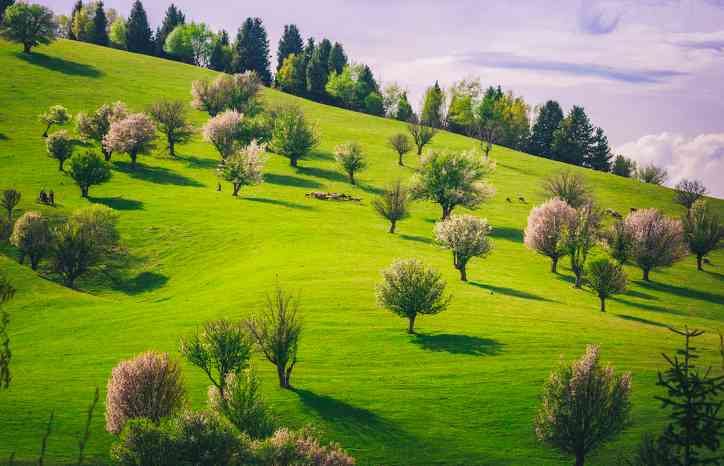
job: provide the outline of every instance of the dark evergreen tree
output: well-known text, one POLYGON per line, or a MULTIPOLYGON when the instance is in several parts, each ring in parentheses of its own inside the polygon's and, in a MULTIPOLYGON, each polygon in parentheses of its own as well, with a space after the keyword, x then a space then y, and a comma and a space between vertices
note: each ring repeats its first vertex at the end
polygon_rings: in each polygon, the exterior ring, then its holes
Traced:
POLYGON ((412 120, 414 116, 413 110, 408 100, 406 92, 403 92, 399 100, 395 117, 398 120, 408 122, 412 120))
POLYGON ((225 52, 225 47, 222 43, 220 38, 214 42, 214 47, 211 55, 209 61, 209 68, 213 70, 222 72, 226 70, 228 66, 227 59, 227 55, 225 52))
POLYGON ((592 146, 587 160, 585 166, 586 166, 595 170, 608 172, 611 167, 611 160, 612 156, 608 142, 608 140, 602 128, 596 128, 592 146))
POLYGON ((82 11, 83 7, 82 0, 78 0, 74 5, 71 15, 68 22, 67 29, 68 27, 67 33, 67 37, 72 40, 78 40, 73 30, 73 25, 75 21, 76 16, 82 11))
POLYGON ((163 20, 161 26, 157 29, 155 39, 155 51, 156 55, 164 58, 175 59, 172 55, 167 54, 164 50, 164 45, 167 37, 177 26, 185 24, 185 15, 172 3, 167 9, 163 20))
POLYGON ((532 154, 547 158, 552 158, 552 146, 554 134, 564 117, 563 112, 558 102, 550 100, 539 109, 537 117, 532 129, 531 137, 528 151, 532 154))
POLYGON ((314 55, 316 49, 316 45, 314 37, 309 37, 303 49, 302 58, 303 56, 303 63, 305 70, 314 55))
POLYGON ((330 53, 328 64, 330 73, 335 72, 338 74, 342 73, 344 67, 348 64, 348 60, 343 48, 342 44, 335 42, 330 53))
POLYGON ((359 70, 356 82, 355 96, 356 102, 356 109, 363 109, 366 107, 365 102, 367 98, 372 92, 379 93, 379 87, 370 68, 366 65, 362 65, 359 70))
POLYGON ((425 97, 421 114, 421 121, 425 124, 437 128, 441 128, 443 124, 443 115, 442 117, 444 95, 437 80, 434 85, 427 90, 425 97))
POLYGON ((133 4, 127 23, 127 50, 131 52, 146 54, 152 54, 154 50, 154 45, 152 35, 152 31, 149 25, 146 12, 140 0, 136 0, 133 4))
POLYGON ((219 34, 218 41, 222 46, 226 47, 230 46, 230 41, 228 32, 225 30, 221 30, 219 34))
POLYGON ((91 39, 93 43, 104 46, 109 46, 108 23, 104 8, 103 1, 99 1, 96 5, 93 21, 93 29, 91 39))
POLYGON ((616 175, 629 178, 634 176, 636 169, 636 165, 634 161, 622 155, 617 155, 612 165, 611 172, 616 175))
POLYGON ((277 56, 277 64, 276 71, 278 72, 281 68, 286 58, 291 54, 299 55, 303 50, 303 40, 299 31, 299 30, 295 24, 284 25, 284 31, 278 45, 277 56))
POLYGON ((582 166, 589 156, 591 150, 593 138, 593 127, 583 108, 578 106, 574 106, 568 116, 562 120, 561 124, 554 134, 552 149, 553 159, 563 162, 575 165, 582 166))
POLYGON ((326 94, 325 88, 327 83, 328 77, 327 62, 322 60, 321 47, 317 47, 307 65, 306 70, 306 91, 310 98, 319 101, 325 100, 326 94))
POLYGON ((242 73, 248 71, 255 71, 265 85, 271 85, 271 77, 269 53, 269 44, 266 31, 264 27, 261 18, 247 18, 237 34, 237 38, 234 48, 234 58, 232 68, 235 73, 242 73))
POLYGON ((4 18, 4 13, 7 8, 11 6, 15 3, 15 0, 0 0, 0 22, 1 24, 4 18))

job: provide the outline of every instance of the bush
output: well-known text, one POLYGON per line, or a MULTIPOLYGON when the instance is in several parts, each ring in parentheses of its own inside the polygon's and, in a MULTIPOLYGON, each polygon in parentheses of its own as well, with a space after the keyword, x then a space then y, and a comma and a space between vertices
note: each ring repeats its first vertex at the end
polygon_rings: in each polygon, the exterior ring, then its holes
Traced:
POLYGON ((78 114, 76 127, 78 132, 83 139, 96 141, 99 145, 106 161, 110 161, 113 152, 103 144, 103 140, 108 133, 113 122, 124 119, 128 114, 128 110, 124 103, 119 101, 112 104, 104 104, 93 113, 89 115, 82 113, 78 114))
POLYGON ((668 174, 666 170, 660 167, 655 166, 654 163, 646 166, 638 168, 636 174, 638 179, 643 182, 650 184, 661 185, 665 182, 668 177, 668 174))
POLYGON ((238 151, 221 162, 218 169, 218 174, 220 178, 233 184, 233 196, 237 196, 241 186, 256 185, 263 183, 263 171, 266 160, 264 153, 265 147, 256 143, 256 141, 252 141, 252 143, 238 151))
POLYGON ((547 195, 551 198, 558 198, 564 201, 570 206, 576 209, 590 202, 590 191, 582 175, 566 171, 558 174, 545 180, 544 185, 544 189, 547 195))
POLYGON ((47 253, 51 244, 51 236, 48 221, 41 213, 31 211, 23 214, 15 223, 10 239, 10 243, 20 250, 20 263, 22 264, 26 256, 29 258, 32 270, 36 270, 40 261, 47 253))
POLYGON ((273 432, 274 422, 271 413, 264 402, 261 393, 260 382, 252 366, 238 373, 231 373, 227 375, 225 386, 225 392, 222 398, 219 389, 213 386, 209 388, 208 396, 209 406, 211 410, 223 416, 233 424, 242 432, 248 434, 251 438, 258 439, 265 438, 273 432))
POLYGON ((165 135, 167 142, 167 150, 172 157, 176 157, 175 148, 176 144, 184 143, 189 141, 193 134, 193 127, 188 121, 188 113, 186 104, 180 101, 162 100, 150 106, 148 113, 157 124, 161 132, 165 135))
POLYGON ((298 161, 308 154, 311 150, 318 146, 320 141, 317 128, 308 123, 301 109, 295 106, 285 106, 278 108, 275 112, 275 118, 270 147, 273 152, 289 158, 291 167, 298 167, 298 161))
POLYGON ((3 191, 2 195, 2 199, 0 199, 0 204, 8 213, 8 222, 12 224, 12 217, 13 211, 20 201, 21 197, 21 193, 16 190, 11 188, 3 191))
POLYGON ((351 184, 355 185, 356 184, 354 176, 355 173, 363 170, 367 167, 367 164, 360 145, 355 142, 348 142, 336 146, 335 151, 335 158, 342 169, 349 177, 351 184))
POLYGON ((659 211, 655 209, 643 209, 629 214, 625 220, 625 225, 631 236, 631 258, 643 270, 643 279, 649 282, 649 272, 657 267, 669 266, 684 257, 686 253, 682 224, 677 220, 667 218, 659 211))
POLYGON ((117 229, 118 214, 112 209, 106 206, 98 204, 92 204, 90 206, 76 210, 71 216, 69 222, 79 227, 92 241, 96 250, 102 253, 110 253, 117 245, 120 239, 120 236, 117 229))
POLYGON ((71 119, 71 115, 65 107, 61 105, 55 105, 50 107, 47 111, 39 116, 40 121, 46 124, 46 127, 42 137, 47 137, 50 129, 53 125, 64 125, 71 119))
POLYGON ((682 219, 684 235, 690 252, 696 255, 697 261, 697 269, 701 271, 703 259, 709 253, 717 249, 722 238, 724 238, 724 227, 720 224, 718 215, 709 209, 705 200, 701 199, 693 204, 687 214, 682 219))
POLYGON ((137 113, 126 116, 126 118, 112 122, 109 130, 103 140, 103 144, 107 151, 115 151, 128 153, 131 159, 131 166, 135 169, 137 156, 140 154, 148 154, 154 147, 154 142, 156 138, 156 126, 152 120, 148 115, 141 113, 137 113))
POLYGON ((185 392, 180 366, 165 353, 147 352, 132 359, 120 362, 113 370, 108 382, 106 404, 106 431, 117 434, 122 431, 127 421, 131 419, 146 418, 156 424, 163 418, 172 415, 182 408, 184 402, 185 392))
POLYGON ((445 310, 449 304, 451 297, 444 297, 446 283, 439 273, 424 265, 421 261, 414 259, 397 260, 387 269, 382 272, 383 281, 376 286, 376 298, 378 305, 387 309, 401 317, 408 319, 408 334, 415 334, 414 325, 418 315, 435 315, 445 310))
POLYGON ((69 174, 80 188, 82 197, 87 198, 90 186, 101 184, 107 181, 111 178, 111 173, 110 168, 104 160, 96 154, 92 152, 86 152, 82 154, 77 154, 70 159, 70 167, 69 174))
POLYGON ((75 141, 70 136, 68 132, 64 130, 59 130, 48 137, 46 141, 47 152, 50 157, 56 159, 59 163, 59 171, 64 171, 64 162, 71 157, 75 141))
POLYGON ((524 235, 524 243, 528 248, 552 259, 551 272, 556 274, 558 260, 567 254, 567 250, 565 246, 565 231, 577 212, 565 202, 557 198, 553 198, 541 205, 532 209, 529 215, 524 235))
POLYGON ((675 185, 675 202, 687 208, 687 210, 691 209, 695 202, 701 198, 707 193, 707 189, 700 181, 683 179, 675 185))
POLYGON ((388 144, 398 155, 398 165, 404 167, 403 156, 411 150, 412 146, 409 137, 403 133, 398 133, 391 136, 388 140, 388 144))
POLYGON ((437 223, 435 227, 435 236, 437 243, 443 247, 452 251, 454 267, 458 270, 462 281, 467 281, 466 266, 470 259, 474 257, 485 257, 492 249, 492 243, 488 237, 492 229, 485 219, 480 219, 470 215, 454 215, 446 220, 437 223))
POLYGON ((630 257, 632 240, 630 232, 626 227, 624 220, 618 220, 608 230, 604 232, 602 236, 604 244, 612 258, 613 258, 621 265, 625 264, 630 257))
POLYGON ((593 292, 596 293, 600 300, 600 310, 605 313, 605 300, 610 296, 625 291, 627 282, 627 277, 621 266, 613 263, 607 259, 603 258, 592 262, 588 264, 586 272, 587 281, 593 292))
POLYGON ((483 179, 494 171, 495 165, 491 162, 484 161, 472 151, 460 152, 436 152, 432 151, 424 157, 420 168, 413 178, 411 192, 416 199, 427 199, 439 204, 442 209, 442 220, 446 220, 456 206, 463 206, 472 210, 494 195, 494 188, 488 184, 483 179))
POLYGON ((629 418, 631 381, 631 374, 615 375, 611 366, 601 367, 599 363, 599 346, 589 345, 584 356, 570 366, 563 365, 551 374, 544 388, 543 403, 535 420, 535 430, 538 438, 565 453, 574 455, 576 459, 576 466, 583 466, 586 456, 597 447, 623 430, 629 418))
POLYGON ((384 190, 382 194, 372 202, 373 207, 378 214, 390 222, 390 226, 389 233, 394 234, 397 222, 409 216, 408 207, 410 197, 409 192, 402 184, 399 179, 384 190))
MULTIPOLYGON (((23 44, 24 52, 29 54, 33 47, 43 44, 49 44, 56 39, 58 27, 52 11, 47 7, 36 4, 28 4, 21 2, 13 5, 10 1, 11 6, 6 9, 3 16, 3 21, 0 25, 0 36, 9 41, 23 44)), ((6 6, 9 3, 4 2, 6 6)))
POLYGON ((354 466, 356 463, 353 457, 349 456, 339 445, 332 443, 327 446, 322 446, 309 429, 296 432, 284 428, 275 432, 273 436, 260 443, 256 447, 256 464, 263 466, 290 466, 294 465, 317 466, 354 466))
POLYGON ((206 141, 212 143, 221 156, 223 161, 239 149, 239 140, 242 134, 244 117, 240 113, 229 110, 215 116, 208 121, 203 129, 203 136, 206 141))

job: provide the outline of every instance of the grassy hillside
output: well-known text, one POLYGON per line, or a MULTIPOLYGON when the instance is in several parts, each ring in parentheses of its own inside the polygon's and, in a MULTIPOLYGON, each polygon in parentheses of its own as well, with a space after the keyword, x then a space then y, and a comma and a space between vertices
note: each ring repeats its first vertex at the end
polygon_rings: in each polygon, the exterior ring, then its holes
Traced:
MULTIPOLYGON (((47 416, 54 409, 57 423, 48 445, 49 457, 59 462, 73 459, 86 408, 97 385, 103 390, 111 369, 118 361, 150 348, 178 355, 178 338, 209 318, 241 318, 261 306, 276 277, 288 288, 300 291, 305 325, 300 361, 293 374, 294 391, 278 390, 271 365, 257 357, 267 397, 282 422, 296 427, 312 422, 329 438, 340 442, 364 464, 559 465, 571 462, 536 441, 532 425, 543 382, 560 357, 578 358, 588 343, 601 343, 603 359, 633 374, 633 421, 626 433, 590 458, 593 465, 609 465, 620 451, 632 448, 642 432, 660 428, 665 418, 654 399, 656 370, 663 368, 661 351, 670 352, 679 344, 665 326, 686 324, 713 331, 724 327, 724 275, 720 267, 697 273, 693 257, 652 275, 653 283, 642 283, 638 269, 626 269, 633 280, 630 291, 610 301, 608 313, 599 313, 595 296, 572 288, 566 260, 558 275, 549 273, 549 261, 524 248, 521 234, 530 208, 543 200, 541 179, 568 166, 498 147, 491 152, 498 168, 492 179, 498 194, 476 212, 494 225, 494 251, 489 258, 470 262, 467 285, 459 281, 448 253, 432 245, 431 234, 439 209, 431 203, 416 203, 411 217, 392 236, 370 206, 371 197, 390 179, 410 177, 418 159, 409 155, 409 167, 400 168, 385 142, 388 136, 405 128, 401 123, 327 107, 269 90, 264 93, 266 103, 297 102, 321 128, 322 146, 296 170, 283 157, 271 156, 265 183, 232 198, 228 183, 216 193, 216 151, 199 137, 178 149, 180 157, 174 161, 161 152, 140 158, 140 170, 129 172, 127 156, 114 155, 114 176, 110 183, 91 189, 91 200, 118 210, 123 241, 129 252, 129 265, 82 279, 79 292, 63 288, 48 274, 37 275, 18 263, 15 251, 3 243, 0 267, 19 291, 10 305, 13 381, 10 390, 0 392, 0 459, 15 451, 22 460, 36 457, 47 416), (395 258, 418 257, 443 272, 454 298, 449 311, 418 320, 419 337, 405 335, 405 322, 375 305, 373 291, 381 270, 395 258), (337 171, 332 153, 336 143, 359 140, 370 159, 356 189, 337 171), (333 203, 304 198, 311 190, 347 192, 363 199, 362 203, 333 203)), ((191 81, 214 73, 194 67, 75 42, 61 41, 26 58, 15 46, 0 41, 0 188, 15 187, 23 193, 20 211, 37 210, 58 218, 89 202, 46 155, 37 115, 52 104, 64 104, 73 113, 90 110, 105 102, 123 100, 135 111, 162 97, 188 100, 191 81), (54 209, 34 203, 40 188, 54 189, 59 205, 54 209)), ((578 170, 589 179, 601 204, 625 213, 632 207, 656 207, 680 216, 670 190, 600 173, 578 170)), ((105 458, 113 438, 105 433, 101 402, 88 449, 95 457, 105 458)), ((200 371, 184 363, 188 388, 195 407, 204 406, 208 382, 200 371)), ((465 149, 476 142, 460 136, 440 133, 432 146, 465 149)), ((705 361, 714 362, 718 338, 708 332, 697 345, 707 350, 705 361)), ((724 264, 724 252, 712 255, 713 264, 724 264)), ((199 127, 207 117, 194 111, 193 120, 199 127)), ((723 214, 724 201, 712 201, 723 214)))

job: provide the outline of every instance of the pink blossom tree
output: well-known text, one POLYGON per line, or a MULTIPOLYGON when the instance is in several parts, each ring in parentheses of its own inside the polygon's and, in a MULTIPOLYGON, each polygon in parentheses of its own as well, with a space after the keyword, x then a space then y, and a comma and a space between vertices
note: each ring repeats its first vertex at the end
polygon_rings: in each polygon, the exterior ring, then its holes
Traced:
POLYGON ((229 110, 213 117, 206 124, 203 129, 203 134, 204 140, 213 144, 223 160, 232 155, 239 147, 239 143, 240 135, 243 129, 243 115, 235 111, 229 110))
POLYGON ((128 153, 131 159, 131 168, 135 169, 138 154, 148 154, 154 147, 154 142, 156 138, 156 127, 152 119, 147 115, 143 113, 136 113, 128 116, 124 119, 113 121, 107 134, 103 139, 103 145, 106 151, 115 151, 128 153))
POLYGON ((103 144, 103 140, 108 133, 113 122, 124 119, 129 114, 126 105, 119 101, 112 104, 104 104, 91 114, 81 113, 77 115, 76 129, 84 140, 93 140, 100 144, 105 160, 110 161, 112 154, 103 144))
POLYGON ((247 146, 241 149, 226 159, 222 161, 218 169, 218 173, 220 178, 231 183, 233 187, 233 196, 237 196, 239 191, 242 186, 251 185, 257 185, 263 183, 263 170, 267 160, 264 156, 265 146, 257 144, 255 140, 247 146))
POLYGON ((541 205, 532 209, 529 215, 524 237, 524 243, 528 248, 552 259, 551 272, 556 273, 558 260, 567 254, 566 245, 566 229, 576 215, 576 211, 565 202, 557 198, 553 198, 541 205))
POLYGON ((657 267, 669 266, 684 257, 687 251, 682 223, 678 220, 669 218, 657 209, 644 209, 629 214, 625 220, 625 227, 629 231, 631 239, 631 259, 643 270, 643 280, 649 281, 649 272, 657 267))

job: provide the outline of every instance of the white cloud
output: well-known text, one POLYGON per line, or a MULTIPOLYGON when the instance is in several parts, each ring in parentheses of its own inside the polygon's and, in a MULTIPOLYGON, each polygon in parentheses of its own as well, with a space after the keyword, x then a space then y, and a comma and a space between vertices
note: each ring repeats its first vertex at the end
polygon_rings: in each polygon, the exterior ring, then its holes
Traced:
POLYGON ((693 137, 687 137, 679 134, 665 133, 648 135, 618 147, 615 153, 620 153, 632 158, 640 164, 646 165, 652 163, 666 169, 669 175, 668 185, 673 185, 684 178, 701 180, 714 197, 724 198, 724 133, 716 133, 704 134, 693 137))

